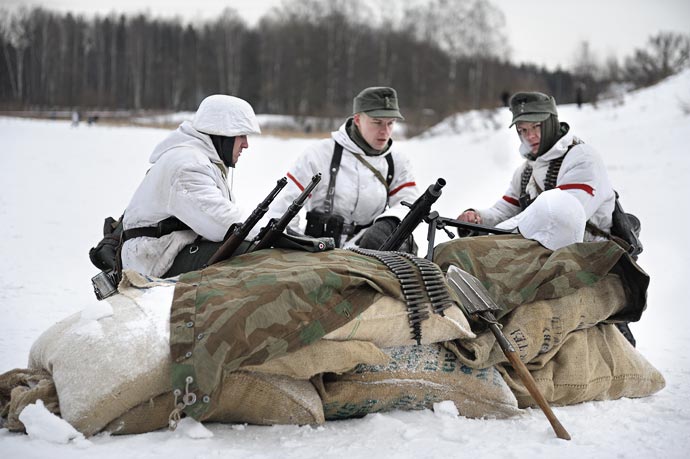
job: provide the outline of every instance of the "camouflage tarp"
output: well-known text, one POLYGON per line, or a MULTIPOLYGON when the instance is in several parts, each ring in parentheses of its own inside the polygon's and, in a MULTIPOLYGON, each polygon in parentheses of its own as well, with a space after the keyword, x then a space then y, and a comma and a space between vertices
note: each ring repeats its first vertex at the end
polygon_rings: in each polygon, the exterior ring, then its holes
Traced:
POLYGON ((213 401, 224 371, 233 371, 243 366, 260 364, 306 346, 345 324, 369 307, 378 293, 402 299, 398 280, 384 265, 372 258, 339 249, 321 253, 315 253, 270 249, 243 255, 207 268, 182 275, 177 283, 172 305, 170 346, 173 363, 172 376, 173 388, 180 391, 178 401, 186 400, 185 413, 199 419, 213 401))
POLYGON ((520 305, 542 300, 561 298, 574 293, 583 287, 591 286, 610 273, 620 275, 626 295, 626 307, 608 320, 613 321, 638 321, 646 306, 646 293, 650 278, 619 245, 610 241, 574 244, 555 251, 548 250, 536 242, 517 235, 502 235, 465 238, 441 244, 435 248, 434 260, 445 272, 451 263, 477 277, 488 290, 493 300, 504 309, 497 317, 501 317, 520 305))

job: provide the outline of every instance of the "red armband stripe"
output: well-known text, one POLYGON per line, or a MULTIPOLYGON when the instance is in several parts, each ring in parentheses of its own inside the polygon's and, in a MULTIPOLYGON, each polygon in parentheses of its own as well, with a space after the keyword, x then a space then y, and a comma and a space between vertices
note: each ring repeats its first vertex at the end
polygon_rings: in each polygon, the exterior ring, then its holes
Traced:
POLYGON ((593 187, 590 186, 585 184, 566 184, 564 185, 560 185, 556 187, 562 190, 566 190, 577 189, 584 191, 592 196, 594 196, 594 191, 593 187))
POLYGON ((287 177, 291 179, 296 185, 300 190, 300 191, 304 191, 304 187, 293 175, 288 172, 287 175, 287 177))
POLYGON ((507 196, 503 196, 503 199, 507 202, 515 206, 520 206, 519 202, 517 199, 507 196))
POLYGON ((388 196, 392 196, 396 194, 397 192, 406 187, 415 186, 416 186, 416 182, 407 182, 390 191, 388 196))

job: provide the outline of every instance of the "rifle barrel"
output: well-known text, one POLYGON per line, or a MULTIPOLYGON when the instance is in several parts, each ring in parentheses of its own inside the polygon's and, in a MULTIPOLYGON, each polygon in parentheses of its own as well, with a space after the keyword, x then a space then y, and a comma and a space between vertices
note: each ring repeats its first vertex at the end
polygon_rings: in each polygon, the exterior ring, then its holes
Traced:
POLYGON ((321 180, 322 174, 317 172, 312 178, 310 183, 306 186, 302 192, 293 202, 277 222, 271 222, 269 228, 265 228, 265 232, 260 233, 260 238, 256 244, 249 250, 251 252, 271 247, 275 241, 279 234, 283 232, 290 222, 299 212, 307 199, 313 190, 321 180))
POLYGON ((268 195, 254 210, 243 224, 235 228, 233 232, 212 256, 205 266, 209 266, 213 264, 226 259, 230 257, 245 239, 251 230, 260 220, 268 210, 269 206, 278 194, 287 184, 287 178, 284 177, 279 180, 274 188, 268 195))

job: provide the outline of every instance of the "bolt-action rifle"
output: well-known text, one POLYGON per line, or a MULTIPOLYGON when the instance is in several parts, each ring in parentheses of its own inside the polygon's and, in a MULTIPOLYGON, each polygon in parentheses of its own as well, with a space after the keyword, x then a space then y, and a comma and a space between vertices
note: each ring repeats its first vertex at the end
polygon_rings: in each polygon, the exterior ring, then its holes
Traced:
POLYGON ((256 238, 256 243, 250 247, 249 252, 272 247, 291 221, 301 209, 309 196, 321 179, 321 173, 318 173, 312 177, 310 184, 305 187, 303 191, 293 202, 279 219, 272 219, 261 231, 256 238))
POLYGON ((263 201, 259 204, 245 221, 240 225, 236 225, 230 236, 224 242, 208 261, 207 266, 229 258, 246 238, 251 230, 259 221, 268 210, 269 206, 273 201, 277 195, 287 184, 287 179, 283 176, 277 183, 275 187, 263 201))

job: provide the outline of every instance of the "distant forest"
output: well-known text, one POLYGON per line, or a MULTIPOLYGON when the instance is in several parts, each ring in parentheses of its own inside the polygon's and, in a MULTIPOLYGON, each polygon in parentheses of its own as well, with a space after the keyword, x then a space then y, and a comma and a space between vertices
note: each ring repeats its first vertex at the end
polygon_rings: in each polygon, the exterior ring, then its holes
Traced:
POLYGON ((531 65, 515 65, 509 61, 509 47, 504 34, 505 20, 501 11, 485 0, 431 0, 424 6, 410 7, 391 18, 377 19, 364 1, 333 2, 324 0, 285 2, 265 15, 255 27, 249 27, 234 9, 226 9, 217 20, 193 24, 174 19, 164 20, 141 15, 86 18, 37 8, 0 12, 0 109, 193 110, 204 96, 214 93, 234 94, 251 102, 258 113, 321 116, 342 116, 350 113, 352 97, 366 86, 383 85, 397 88, 403 110, 411 122, 428 124, 457 111, 500 106, 504 94, 520 90, 539 90, 553 94, 560 103, 574 102, 577 87, 586 88, 585 97, 593 101, 612 83, 626 82, 638 86, 652 83, 688 64, 689 37, 668 33, 650 38, 649 46, 619 64, 614 58, 603 65, 594 62, 585 41, 573 69, 550 71, 531 65))

